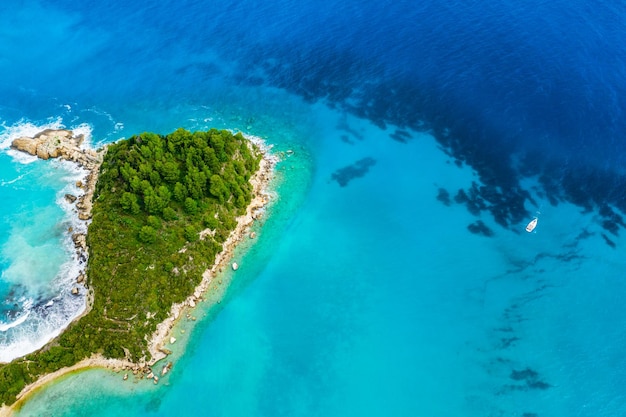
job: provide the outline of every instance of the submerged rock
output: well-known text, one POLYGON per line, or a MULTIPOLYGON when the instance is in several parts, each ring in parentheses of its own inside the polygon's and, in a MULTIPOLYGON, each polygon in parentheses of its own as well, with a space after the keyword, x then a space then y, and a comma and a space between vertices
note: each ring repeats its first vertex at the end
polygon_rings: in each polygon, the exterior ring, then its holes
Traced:
POLYGON ((171 369, 173 365, 173 363, 172 362, 168 362, 163 368, 161 374, 161 376, 165 375, 171 369))

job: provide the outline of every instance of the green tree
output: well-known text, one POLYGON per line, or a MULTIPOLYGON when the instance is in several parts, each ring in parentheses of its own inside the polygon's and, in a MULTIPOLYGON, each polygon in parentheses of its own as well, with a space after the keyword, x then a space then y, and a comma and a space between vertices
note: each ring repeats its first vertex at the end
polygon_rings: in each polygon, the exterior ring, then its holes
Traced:
POLYGON ((186 240, 190 242, 194 242, 198 240, 198 233, 196 229, 192 226, 190 225, 185 227, 184 232, 184 236, 186 240))
POLYGON ((161 228, 161 222, 158 217, 150 215, 150 216, 147 217, 147 222, 149 226, 157 230, 161 228))
POLYGON ((179 182, 177 182, 174 187, 174 190, 173 195, 175 200, 179 202, 183 202, 187 196, 187 191, 184 185, 179 182))
POLYGON ((178 217, 176 211, 170 207, 165 207, 162 214, 164 219, 167 221, 170 221, 178 219, 178 217))
POLYGON ((154 243, 156 240, 157 235, 155 229, 154 229, 150 226, 143 226, 140 230, 139 234, 138 236, 140 241, 147 244, 154 243))
POLYGON ((162 175, 164 180, 169 183, 175 183, 179 180, 180 176, 180 171, 176 163, 172 161, 167 161, 163 166, 162 171, 162 175))
POLYGON ((120 200, 120 204, 124 210, 133 214, 139 213, 140 209, 137 196, 129 192, 124 192, 120 200))
POLYGON ((172 195, 167 186, 162 185, 158 188, 157 193, 159 197, 162 201, 163 206, 165 206, 170 203, 171 197, 172 195))
POLYGON ((225 201, 228 194, 228 189, 227 191, 226 185, 220 176, 215 173, 210 179, 210 186, 209 190, 211 194, 215 197, 221 202, 225 201))
POLYGON ((193 199, 189 197, 185 199, 184 206, 186 212, 191 215, 195 215, 198 211, 198 206, 197 202, 193 199))
POLYGON ((152 190, 151 190, 144 195, 144 203, 146 211, 151 214, 156 214, 161 213, 165 205, 164 201, 152 190))
POLYGON ((219 221, 212 214, 210 215, 206 215, 203 219, 203 224, 208 228, 212 230, 218 229, 219 225, 219 221))

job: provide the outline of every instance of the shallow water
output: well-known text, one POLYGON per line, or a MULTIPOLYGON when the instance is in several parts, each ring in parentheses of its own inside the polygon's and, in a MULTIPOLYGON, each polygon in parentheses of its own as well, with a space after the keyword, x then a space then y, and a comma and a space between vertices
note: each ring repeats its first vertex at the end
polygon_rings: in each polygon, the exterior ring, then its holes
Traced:
POLYGON ((623 192, 624 63, 623 7, 597 3, 533 2, 523 4, 434 2, 322 2, 309 5, 286 0, 262 3, 177 1, 119 3, 21 2, 0 15, 5 41, 0 48, 11 60, 0 61, 3 135, 0 157, 0 187, 7 200, 2 209, 0 296, 29 299, 55 295, 55 281, 65 279, 57 266, 72 261, 66 246, 68 217, 59 204, 74 176, 54 162, 28 162, 7 151, 8 139, 21 130, 52 124, 88 129, 95 145, 147 130, 167 133, 180 126, 192 129, 229 128, 260 136, 280 150, 295 150, 279 167, 278 198, 257 239, 238 251, 239 270, 221 277, 222 287, 194 312, 199 321, 179 325, 172 372, 157 385, 121 381, 121 375, 98 371, 81 372, 48 386, 28 400, 19 415, 107 416, 112 415, 321 415, 612 416, 625 414, 622 309, 623 192), (540 219, 534 233, 525 233, 524 227, 535 215, 540 219))

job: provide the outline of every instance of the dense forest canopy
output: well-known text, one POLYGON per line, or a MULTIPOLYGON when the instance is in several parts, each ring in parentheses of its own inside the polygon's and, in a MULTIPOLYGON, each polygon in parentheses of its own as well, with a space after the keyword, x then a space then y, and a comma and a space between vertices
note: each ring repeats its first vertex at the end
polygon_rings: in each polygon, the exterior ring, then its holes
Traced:
POLYGON ((53 342, 39 351, 0 367, 0 403, 12 404, 23 387, 42 375, 76 363, 96 352, 111 358, 128 358, 134 361, 148 358, 147 341, 159 323, 167 317, 173 303, 183 302, 201 281, 203 271, 209 268, 222 248, 222 244, 236 225, 236 217, 244 212, 252 198, 251 176, 258 170, 261 156, 257 148, 241 135, 222 130, 192 132, 180 128, 167 136, 146 133, 109 145, 101 167, 93 204, 93 219, 88 231, 89 258, 86 279, 93 292, 94 300, 91 311, 73 324, 53 342))

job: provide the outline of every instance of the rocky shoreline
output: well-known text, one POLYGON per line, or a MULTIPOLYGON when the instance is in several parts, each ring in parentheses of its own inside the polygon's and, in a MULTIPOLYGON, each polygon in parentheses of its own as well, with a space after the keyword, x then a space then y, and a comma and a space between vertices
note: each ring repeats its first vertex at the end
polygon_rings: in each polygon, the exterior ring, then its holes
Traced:
MULTIPOLYGON (((270 153, 270 149, 260 138, 247 138, 259 147, 262 156, 259 169, 250 180, 253 187, 253 198, 244 215, 237 218, 237 224, 223 245, 223 249, 216 257, 213 266, 203 273, 201 282, 184 302, 172 306, 168 318, 159 324, 148 342, 149 351, 152 357, 149 362, 142 361, 135 363, 128 360, 106 358, 98 354, 85 359, 70 367, 46 375, 24 388, 17 398, 17 402, 10 407, 0 407, 0 417, 7 416, 26 399, 29 394, 60 376, 86 368, 105 368, 118 372, 126 371, 121 379, 126 382, 130 373, 137 379, 152 379, 154 384, 173 367, 172 361, 165 364, 160 372, 152 367, 173 352, 166 347, 166 343, 172 344, 177 340, 170 334, 173 327, 182 316, 185 309, 192 309, 201 301, 213 278, 228 265, 237 244, 245 238, 255 239, 257 234, 249 231, 250 226, 263 215, 263 211, 271 201, 271 195, 268 190, 278 157, 270 153)), ((99 170, 106 148, 102 153, 80 147, 83 142, 82 135, 74 136, 73 132, 68 130, 45 130, 31 138, 23 137, 14 140, 11 148, 37 156, 43 159, 59 158, 74 162, 88 171, 86 181, 77 185, 85 191, 81 197, 66 195, 66 199, 71 203, 76 202, 79 219, 87 221, 91 218, 91 207, 99 170)), ((86 234, 75 233, 71 236, 80 259, 87 259, 86 234)), ((93 304, 93 292, 89 291, 87 297, 87 309, 78 319, 89 312, 93 304)), ((86 286, 84 270, 76 280, 86 286)), ((238 269, 237 263, 232 264, 234 270, 238 269)), ((208 229, 200 234, 209 233, 208 229)))
MULTIPOLYGON (((31 137, 20 137, 12 141, 11 148, 16 150, 21 151, 45 160, 52 158, 57 158, 72 162, 88 172, 83 181, 77 181, 76 186, 84 192, 78 197, 67 193, 64 198, 71 204, 75 204, 78 219, 82 221, 89 221, 91 217, 93 195, 97 181, 99 169, 106 151, 106 146, 98 151, 87 148, 84 144, 84 138, 82 134, 75 135, 73 131, 64 129, 46 129, 31 137)), ((70 228, 71 237, 75 247, 78 261, 86 266, 88 251, 85 233, 77 232, 70 228)), ((83 269, 76 278, 76 283, 87 287, 85 272, 83 269)), ((87 306, 86 311, 90 310, 91 292, 87 296, 87 306)), ((79 291, 78 287, 73 287, 71 293, 78 296, 79 291)))
MULTIPOLYGON (((271 195, 268 190, 271 181, 273 177, 274 168, 279 159, 270 153, 270 149, 262 141, 248 138, 260 148, 262 156, 259 169, 249 181, 253 186, 253 198, 246 210, 245 214, 237 218, 237 225, 223 244, 223 250, 217 254, 213 266, 202 274, 202 280, 191 295, 182 303, 174 304, 167 319, 160 323, 151 338, 148 345, 152 360, 148 363, 151 365, 167 356, 171 352, 164 345, 173 339, 168 337, 172 328, 181 316, 185 308, 194 308, 203 297, 213 278, 227 266, 231 259, 235 248, 240 241, 247 238, 256 239, 256 233, 249 231, 249 227, 257 220, 262 218, 264 209, 271 202, 271 195)), ((200 235, 211 233, 209 229, 200 232, 200 235)), ((239 266, 234 262, 231 267, 236 270, 239 266)))

